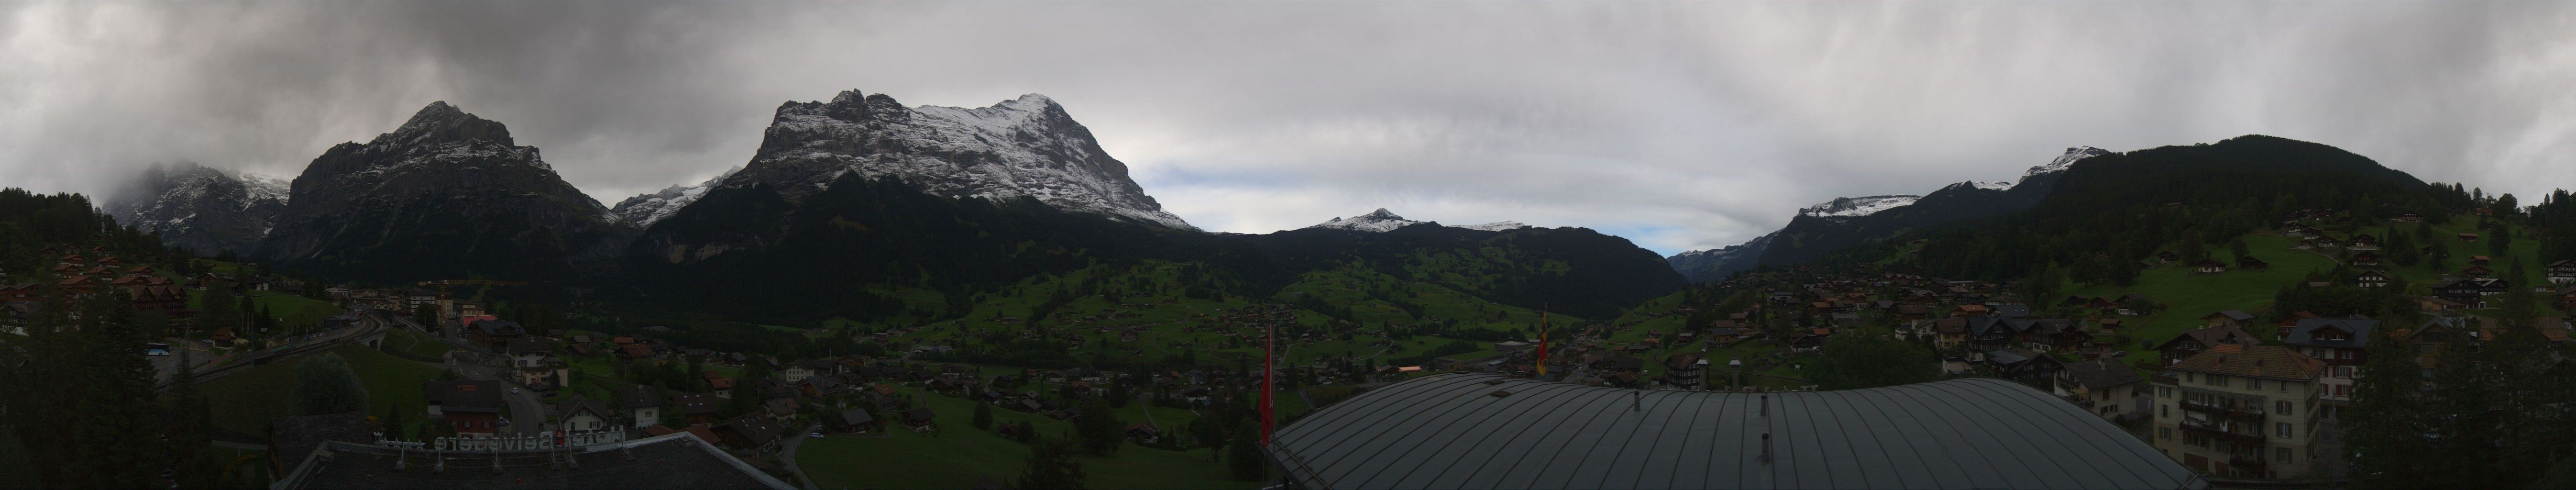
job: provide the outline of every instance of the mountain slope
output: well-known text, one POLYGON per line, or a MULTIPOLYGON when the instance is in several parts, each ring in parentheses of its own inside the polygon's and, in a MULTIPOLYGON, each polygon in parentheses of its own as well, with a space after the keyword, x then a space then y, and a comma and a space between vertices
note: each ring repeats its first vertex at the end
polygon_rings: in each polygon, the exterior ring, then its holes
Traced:
POLYGON ((1101 265, 1126 266, 1154 260, 1187 265, 1193 272, 1189 287, 1267 298, 1307 273, 1359 265, 1408 280, 1430 282, 1496 302, 1534 308, 1547 304, 1567 313, 1613 311, 1676 289, 1682 281, 1653 254, 1623 240, 1576 228, 1487 231, 1438 226, 1413 226, 1382 232, 1324 229, 1293 230, 1263 235, 1213 234, 1182 231, 1058 208, 1026 196, 1004 200, 944 197, 927 193, 910 182, 847 174, 794 201, 756 181, 747 188, 719 186, 683 212, 659 223, 630 251, 632 280, 619 286, 647 299, 689 298, 727 314, 812 321, 836 316, 857 319, 884 315, 895 301, 878 291, 910 288, 942 291, 953 305, 971 305, 975 296, 1007 295, 1006 286, 1101 265))
POLYGON ((1753 269, 1758 265, 1762 252, 1779 234, 1775 232, 1761 236, 1742 244, 1714 249, 1683 252, 1666 258, 1669 267, 1681 274, 1690 282, 1704 282, 1718 280, 1736 272, 1753 269))
POLYGON ((166 243, 209 253, 220 251, 248 251, 264 237, 287 202, 287 183, 276 179, 231 173, 186 162, 166 166, 154 164, 131 181, 104 208, 120 222, 162 237, 166 243))
POLYGON ((603 206, 564 181, 540 159, 536 148, 516 145, 503 124, 473 116, 441 101, 423 108, 399 128, 363 144, 354 142, 338 144, 316 158, 292 184, 291 197, 275 228, 258 247, 258 255, 289 267, 313 269, 337 277, 388 282, 481 276, 504 279, 568 278, 576 275, 576 260, 612 257, 633 233, 603 206))
POLYGON ((2118 264, 2138 260, 2173 244, 2187 232, 2211 240, 2240 235, 2257 228, 2277 224, 2284 214, 2301 209, 2345 209, 2356 222, 2365 223, 2407 212, 2433 217, 2452 213, 2439 191, 2408 174, 2333 146, 2260 135, 2248 135, 2207 144, 2163 147, 2088 158, 2061 173, 2054 192, 2026 210, 1979 222, 1976 226, 1928 228, 1899 239, 1925 242, 1911 260, 1927 274, 1961 278, 2008 279, 2028 275, 2051 263, 2078 270, 2079 261, 2108 260, 2118 264))
POLYGON ((2016 182, 1973 181, 1951 184, 1924 196, 1879 196, 1844 198, 1804 208, 1781 229, 1742 245, 1713 250, 1685 252, 1668 259, 1677 270, 1696 281, 1711 280, 1762 265, 1793 266, 1870 240, 1885 238, 1916 228, 1969 219, 1995 216, 2027 209, 2051 193, 2059 176, 2078 161, 2110 153, 2104 150, 2081 146, 2070 148, 2046 164, 2031 167, 2016 182))

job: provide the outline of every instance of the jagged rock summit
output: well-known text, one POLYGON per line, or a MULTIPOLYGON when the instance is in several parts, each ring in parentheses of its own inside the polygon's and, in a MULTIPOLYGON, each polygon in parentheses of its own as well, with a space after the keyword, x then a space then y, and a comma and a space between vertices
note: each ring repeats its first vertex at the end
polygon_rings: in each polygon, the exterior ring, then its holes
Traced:
POLYGON ((389 281, 468 277, 567 277, 579 258, 613 256, 630 232, 603 206, 561 179, 532 146, 516 146, 504 124, 477 117, 443 101, 424 107, 400 127, 364 143, 341 143, 318 157, 293 181, 286 207, 256 252, 263 258, 356 279, 389 281))
MULTIPOLYGON (((1305 229, 1337 229, 1372 232, 1384 232, 1418 224, 1429 224, 1441 226, 1437 222, 1408 220, 1382 207, 1370 213, 1346 218, 1334 218, 1325 222, 1310 226, 1305 229)), ((1530 227, 1512 220, 1492 223, 1448 227, 1488 231, 1500 231, 1530 227)))
POLYGON ((1197 230, 1185 221, 1165 211, 1129 177, 1127 166, 1106 153, 1085 126, 1073 120, 1056 101, 1032 93, 985 108, 906 107, 885 94, 864 95, 851 89, 826 102, 789 102, 780 106, 758 152, 745 168, 722 180, 720 187, 737 188, 761 185, 793 201, 822 189, 844 174, 857 173, 870 178, 896 178, 934 195, 1004 199, 1027 196, 1054 207, 1180 230, 1197 230))
POLYGON ((288 199, 288 183, 278 179, 229 172, 188 162, 169 165, 154 164, 130 181, 103 206, 113 217, 144 232, 154 233, 167 242, 208 253, 227 250, 247 252, 267 234, 276 215, 282 211, 288 199))

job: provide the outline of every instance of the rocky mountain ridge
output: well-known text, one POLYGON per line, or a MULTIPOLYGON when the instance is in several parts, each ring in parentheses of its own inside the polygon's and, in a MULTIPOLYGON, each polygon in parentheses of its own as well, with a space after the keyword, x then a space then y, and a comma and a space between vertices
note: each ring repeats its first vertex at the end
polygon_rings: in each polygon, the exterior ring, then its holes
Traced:
POLYGON ((540 158, 537 147, 516 145, 504 124, 476 117, 442 101, 424 107, 400 127, 364 143, 342 142, 317 157, 291 185, 290 198, 254 254, 278 263, 361 280, 399 281, 472 277, 523 278, 573 276, 575 262, 613 257, 632 233, 609 210, 565 181, 540 158))
POLYGON ((102 206, 120 222, 157 235, 166 242, 210 253, 229 250, 239 252, 251 250, 270 230, 274 218, 288 202, 288 182, 279 179, 224 171, 186 161, 168 165, 154 164, 131 180, 102 206))

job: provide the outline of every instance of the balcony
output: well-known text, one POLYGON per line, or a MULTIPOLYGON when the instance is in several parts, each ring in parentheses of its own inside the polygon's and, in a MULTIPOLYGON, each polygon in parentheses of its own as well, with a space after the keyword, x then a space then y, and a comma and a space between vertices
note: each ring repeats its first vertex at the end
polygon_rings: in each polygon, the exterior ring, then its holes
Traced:
POLYGON ((2258 405, 2220 405, 2186 400, 2179 403, 2185 411, 2195 411, 2235 419, 2254 421, 2262 421, 2267 413, 2258 405))
POLYGON ((2265 442, 2265 435, 2249 425, 2233 430, 2229 430, 2224 426, 2190 420, 2183 420, 2179 424, 2184 431, 2191 432, 2196 432, 2220 437, 2233 438, 2241 442, 2253 444, 2261 444, 2265 442))

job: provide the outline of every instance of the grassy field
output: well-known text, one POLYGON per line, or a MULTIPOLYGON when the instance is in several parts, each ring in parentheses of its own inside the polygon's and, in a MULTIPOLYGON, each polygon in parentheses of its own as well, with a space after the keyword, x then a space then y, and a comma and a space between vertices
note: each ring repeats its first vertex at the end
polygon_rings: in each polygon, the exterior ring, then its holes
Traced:
MULTIPOLYGON (((282 324, 291 326, 314 325, 321 323, 323 319, 342 314, 346 311, 331 302, 311 299, 275 291, 252 291, 244 295, 251 298, 254 304, 268 308, 270 312, 281 320, 282 324)), ((191 304, 201 301, 205 291, 189 290, 191 304)))
MULTIPOLYGON (((2233 309, 2253 313, 2268 307, 2280 288, 2303 281, 2309 272, 2331 270, 2339 259, 2316 251, 2294 249, 2297 240, 2266 231, 2243 236, 2252 255, 2271 264, 2270 271, 2231 271, 2216 275, 2193 275, 2188 264, 2176 264, 2144 270, 2135 284, 2125 288, 2099 284, 2077 290, 2072 294, 2093 295, 2143 294, 2164 306, 2162 310, 2141 319, 2133 319, 2129 335, 2135 340, 2160 341, 2205 324, 2201 317, 2217 311, 2233 309)), ((2460 242, 2454 237, 2461 232, 2477 233, 2474 218, 2461 215, 2446 224, 2433 226, 2433 237, 2451 250, 2450 257, 2438 264, 2428 261, 2411 266, 2391 266, 2385 270, 2405 281, 2410 294, 2423 294, 2425 286, 2468 266, 2471 255, 2487 255, 2487 242, 2460 242)), ((2493 258, 2492 265, 2500 275, 2512 260, 2518 258, 2536 275, 2539 265, 2536 240, 2517 234, 2508 255, 2493 258)), ((2385 226, 2349 228, 2320 227, 2341 237, 2364 233, 2385 237, 2392 232, 2414 234, 2415 224, 2397 223, 2394 231, 2385 226)), ((2148 353, 2147 348, 2136 341, 2119 347, 2135 356, 2148 353)), ((2224 246, 2211 246, 2215 254, 2224 255, 2224 246)), ((2259 336, 2270 335, 2262 329, 2251 329, 2259 336)))
MULTIPOLYGON (((897 427, 889 437, 834 436, 804 441, 798 452, 797 463, 820 488, 971 488, 980 478, 1007 483, 1022 470, 1028 452, 1025 445, 970 426, 974 402, 904 387, 906 396, 919 396, 935 412, 941 429, 935 435, 919 434, 897 427)), ((1209 451, 1176 452, 1128 446, 1108 457, 1085 457, 1086 487, 1151 489, 1166 488, 1255 488, 1258 483, 1229 480, 1224 465, 1208 461, 1209 451)), ((993 411, 996 422, 1033 422, 1041 434, 1070 434, 1071 423, 1005 409, 993 411)), ((1120 412, 1126 418, 1140 417, 1133 409, 1120 412)))
MULTIPOLYGON (((274 418, 301 415, 297 406, 295 364, 307 357, 250 368, 203 384, 215 424, 221 428, 246 434, 265 434, 268 421, 274 418)), ((440 368, 399 358, 354 344, 329 351, 348 361, 369 392, 369 415, 381 416, 387 407, 401 407, 409 421, 418 422, 425 407, 419 383, 437 378, 440 368)))
POLYGON ((443 355, 454 348, 453 346, 423 334, 402 328, 395 328, 390 330, 384 342, 386 349, 435 358, 443 355))

